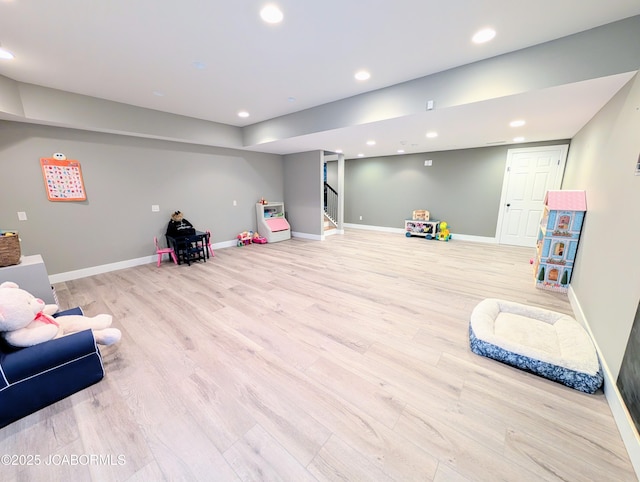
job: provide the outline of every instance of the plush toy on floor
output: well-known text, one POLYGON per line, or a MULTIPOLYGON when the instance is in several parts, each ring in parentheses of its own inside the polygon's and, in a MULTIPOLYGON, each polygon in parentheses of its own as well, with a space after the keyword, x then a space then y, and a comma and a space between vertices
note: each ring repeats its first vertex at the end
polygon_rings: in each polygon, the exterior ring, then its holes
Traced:
POLYGON ((42 343, 69 334, 88 329, 92 329, 96 342, 103 345, 110 345, 119 341, 121 337, 121 331, 115 328, 110 328, 112 321, 112 315, 102 314, 91 317, 79 315, 72 315, 55 318, 50 316, 59 310, 57 305, 48 305, 28 292, 19 288, 17 284, 9 281, 0 284, 0 331, 4 339, 11 345, 17 347, 27 347, 42 343))

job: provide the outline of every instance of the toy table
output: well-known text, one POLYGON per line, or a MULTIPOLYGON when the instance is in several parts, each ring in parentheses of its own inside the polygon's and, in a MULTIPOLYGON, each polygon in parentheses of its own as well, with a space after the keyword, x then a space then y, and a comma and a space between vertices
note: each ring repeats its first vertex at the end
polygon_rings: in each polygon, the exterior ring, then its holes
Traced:
POLYGON ((174 237, 167 235, 165 235, 168 247, 173 248, 179 264, 186 263, 190 266, 192 261, 202 260, 206 262, 206 259, 209 258, 209 253, 207 244, 208 240, 208 233, 196 230, 194 235, 186 236, 178 236, 174 237))
POLYGON ((418 236, 425 237, 425 239, 436 239, 436 235, 438 231, 440 220, 412 220, 405 220, 405 237, 418 236))

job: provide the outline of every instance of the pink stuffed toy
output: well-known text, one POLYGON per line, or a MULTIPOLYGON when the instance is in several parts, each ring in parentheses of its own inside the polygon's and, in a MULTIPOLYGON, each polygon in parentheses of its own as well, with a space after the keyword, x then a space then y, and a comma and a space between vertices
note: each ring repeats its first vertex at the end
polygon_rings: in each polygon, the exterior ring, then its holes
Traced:
POLYGON ((0 333, 11 346, 22 347, 32 346, 56 338, 87 329, 92 329, 96 342, 103 345, 112 345, 121 339, 121 331, 110 327, 112 320, 112 315, 102 314, 92 317, 88 317, 81 315, 72 315, 55 318, 50 316, 59 310, 57 305, 48 305, 28 292, 19 288, 17 284, 12 282, 5 282, 0 285, 0 333))

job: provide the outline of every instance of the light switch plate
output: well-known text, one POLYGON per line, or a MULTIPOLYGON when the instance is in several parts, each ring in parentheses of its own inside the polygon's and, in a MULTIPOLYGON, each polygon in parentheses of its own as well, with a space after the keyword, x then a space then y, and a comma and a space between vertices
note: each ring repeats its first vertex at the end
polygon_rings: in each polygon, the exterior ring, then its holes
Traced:
POLYGON ((27 217, 26 212, 17 212, 18 220, 22 221, 26 221, 27 219, 27 217))

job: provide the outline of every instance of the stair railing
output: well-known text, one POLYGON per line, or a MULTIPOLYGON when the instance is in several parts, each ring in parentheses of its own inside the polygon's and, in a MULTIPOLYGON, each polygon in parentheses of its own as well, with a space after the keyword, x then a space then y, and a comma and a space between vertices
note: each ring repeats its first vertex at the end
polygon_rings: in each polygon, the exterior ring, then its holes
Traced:
POLYGON ((330 219, 333 223, 337 225, 338 217, 338 195, 337 191, 326 182, 324 182, 324 209, 325 213, 330 219))

